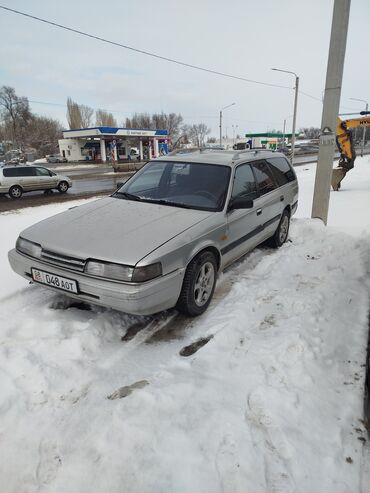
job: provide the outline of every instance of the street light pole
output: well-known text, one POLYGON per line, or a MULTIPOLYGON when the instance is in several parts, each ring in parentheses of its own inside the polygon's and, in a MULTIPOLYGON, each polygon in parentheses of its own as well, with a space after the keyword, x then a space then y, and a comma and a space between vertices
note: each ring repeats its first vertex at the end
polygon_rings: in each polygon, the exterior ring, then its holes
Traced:
POLYGON ((295 146, 295 139, 296 123, 297 107, 298 99, 299 81, 299 77, 295 72, 274 68, 270 69, 272 70, 282 72, 294 75, 295 77, 295 85, 294 90, 295 88, 294 109, 293 116, 292 129, 291 150, 291 163, 293 163, 294 154, 295 146))
POLYGON ((224 107, 220 110, 220 121, 219 125, 220 137, 220 145, 222 145, 222 112, 223 110, 228 108, 236 104, 235 102, 231 104, 224 107))
MULTIPOLYGON (((363 132, 361 148, 361 157, 363 157, 364 148, 366 131, 366 127, 364 125, 363 130, 363 132)), ((361 102, 365 103, 365 110, 367 113, 368 109, 368 103, 366 100, 355 98, 349 98, 352 100, 361 102)))

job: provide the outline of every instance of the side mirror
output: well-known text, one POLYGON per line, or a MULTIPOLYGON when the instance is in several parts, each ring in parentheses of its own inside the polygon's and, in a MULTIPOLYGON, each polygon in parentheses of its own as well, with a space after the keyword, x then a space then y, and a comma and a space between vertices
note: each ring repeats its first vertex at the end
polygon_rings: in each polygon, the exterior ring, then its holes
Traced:
POLYGON ((123 186, 124 184, 124 182, 118 182, 116 183, 117 189, 117 190, 123 186))
POLYGON ((254 202, 253 200, 242 197, 238 197, 236 198, 231 200, 229 204, 228 210, 243 209, 249 209, 254 207, 254 202))

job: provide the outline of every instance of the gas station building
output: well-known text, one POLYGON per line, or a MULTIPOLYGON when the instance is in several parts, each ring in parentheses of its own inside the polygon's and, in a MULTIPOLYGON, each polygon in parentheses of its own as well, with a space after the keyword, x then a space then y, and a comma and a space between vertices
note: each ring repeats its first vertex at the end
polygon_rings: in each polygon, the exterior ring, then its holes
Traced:
POLYGON ((146 159, 155 158, 168 153, 169 134, 167 130, 155 129, 134 129, 110 127, 104 127, 99 127, 67 130, 63 131, 63 139, 59 139, 59 144, 60 154, 69 161, 91 161, 104 162, 108 161, 117 162, 125 162, 131 159, 133 149, 138 150, 140 162, 146 159))

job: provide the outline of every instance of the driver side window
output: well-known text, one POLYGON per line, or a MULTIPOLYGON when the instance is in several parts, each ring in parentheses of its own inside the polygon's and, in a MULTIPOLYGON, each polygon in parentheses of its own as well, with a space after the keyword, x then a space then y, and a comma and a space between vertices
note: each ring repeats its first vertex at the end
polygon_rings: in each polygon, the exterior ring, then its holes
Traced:
POLYGON ((50 176, 50 175, 49 171, 45 168, 36 168, 36 176, 50 176))
POLYGON ((256 184, 253 172, 249 164, 245 164, 238 166, 235 172, 232 194, 232 199, 239 198, 243 198, 253 200, 258 197, 256 184))

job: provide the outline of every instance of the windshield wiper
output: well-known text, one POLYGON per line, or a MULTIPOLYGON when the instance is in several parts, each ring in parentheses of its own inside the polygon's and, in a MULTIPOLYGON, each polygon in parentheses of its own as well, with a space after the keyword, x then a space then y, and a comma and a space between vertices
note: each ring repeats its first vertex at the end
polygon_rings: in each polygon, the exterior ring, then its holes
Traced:
POLYGON ((143 200, 140 197, 126 192, 122 192, 118 191, 113 195, 119 195, 124 197, 129 200, 139 201, 143 200))
POLYGON ((183 208, 191 209, 194 207, 183 203, 181 203, 163 199, 149 199, 143 198, 145 199, 140 199, 146 202, 154 203, 156 204, 165 205, 183 208))

